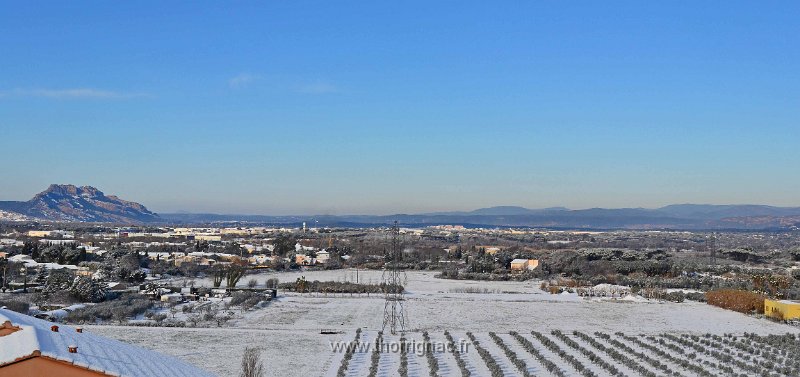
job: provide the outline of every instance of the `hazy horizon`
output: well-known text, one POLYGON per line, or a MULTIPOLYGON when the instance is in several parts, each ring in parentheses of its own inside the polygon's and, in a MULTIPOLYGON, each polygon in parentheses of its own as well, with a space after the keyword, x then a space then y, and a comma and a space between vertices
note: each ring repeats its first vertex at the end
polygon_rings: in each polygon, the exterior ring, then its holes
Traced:
POLYGON ((0 65, 0 158, 4 161, 0 200, 27 200, 54 182, 90 185, 162 213, 178 211, 239 214, 383 214, 470 210, 509 203, 528 208, 563 206, 570 208, 653 208, 679 203, 799 205, 800 77, 800 2, 762 4, 743 2, 667 3, 622 2, 613 7, 595 2, 499 4, 479 3, 320 3, 298 2, 214 4, 144 2, 120 3, 7 2, 0 13, 0 45, 5 46, 0 65))
MULTIPOLYGON (((239 212, 231 211, 221 211, 190 209, 160 210, 150 206, 146 203, 138 202, 150 210, 157 213, 184 214, 205 214, 261 216, 326 216, 330 215, 334 216, 349 215, 376 215, 423 214, 457 212, 468 212, 481 209, 501 207, 519 207, 534 210, 561 208, 569 210, 606 209, 657 209, 671 205, 753 205, 758 206, 762 205, 789 208, 800 208, 798 205, 790 205, 784 206, 765 203, 693 203, 689 202, 681 203, 669 203, 654 207, 635 206, 619 207, 608 207, 598 206, 580 207, 578 208, 556 205, 534 207, 514 204, 497 204, 477 207, 452 209, 441 209, 430 211, 404 211, 400 210, 392 212, 350 212, 346 211, 338 212, 322 212, 318 211, 302 212, 270 213, 239 212)), ((120 196, 114 193, 106 191, 99 187, 95 187, 89 184, 77 184, 76 187, 91 186, 107 195, 111 195, 120 196)), ((31 198, 17 199, 10 199, 0 197, 0 201, 26 201, 31 198)), ((138 201, 125 197, 120 198, 124 200, 137 202, 138 201)), ((54 183, 54 185, 68 185, 72 183, 54 183)), ((414 208, 407 206, 403 208, 414 208)))

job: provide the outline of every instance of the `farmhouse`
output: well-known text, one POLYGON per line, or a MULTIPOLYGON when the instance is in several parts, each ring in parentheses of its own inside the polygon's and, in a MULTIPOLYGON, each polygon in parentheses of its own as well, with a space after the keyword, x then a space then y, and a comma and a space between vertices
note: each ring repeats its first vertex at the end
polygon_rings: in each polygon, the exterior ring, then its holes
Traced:
POLYGON ((221 242, 221 236, 219 235, 201 234, 197 234, 194 239, 199 241, 216 242, 221 242))
POLYGON ((180 293, 167 293, 169 294, 165 294, 161 295, 160 300, 161 302, 170 303, 172 304, 181 302, 183 299, 183 295, 180 293))
POLYGON ((4 309, 0 309, 0 375, 9 377, 36 376, 82 377, 97 376, 128 376, 132 377, 159 376, 204 377, 212 374, 168 356, 89 333, 77 328, 59 325, 4 309))
POLYGON ((295 263, 299 265, 308 266, 315 265, 316 263, 316 258, 308 257, 310 256, 300 254, 296 254, 295 257, 295 263))
POLYGON ((800 319, 800 301, 782 300, 777 300, 765 299, 765 309, 764 314, 772 318, 783 320, 796 319, 800 319))
MULTIPOLYGON (((298 252, 304 252, 317 250, 314 247, 310 246, 303 245, 302 243, 298 242, 295 245, 295 251, 298 252)), ((309 241, 301 240, 307 243, 311 241, 309 241)))
POLYGON ((485 246, 477 246, 477 250, 483 249, 487 254, 494 255, 499 252, 503 250, 502 247, 496 246, 489 246, 483 245, 485 246))
POLYGON ((27 232, 27 235, 30 237, 44 238, 45 237, 60 237, 64 236, 65 233, 63 231, 53 230, 55 231, 36 230, 32 230, 27 232))
POLYGON ((539 261, 535 259, 513 259, 510 266, 512 272, 520 272, 533 270, 537 268, 539 264, 539 261))
POLYGON ((256 254, 258 255, 253 255, 247 258, 248 262, 252 265, 264 265, 268 264, 271 260, 270 257, 267 256, 263 254, 256 254))
POLYGON ((323 249, 318 252, 317 253, 317 263, 324 264, 326 264, 330 259, 330 254, 327 250, 323 249))

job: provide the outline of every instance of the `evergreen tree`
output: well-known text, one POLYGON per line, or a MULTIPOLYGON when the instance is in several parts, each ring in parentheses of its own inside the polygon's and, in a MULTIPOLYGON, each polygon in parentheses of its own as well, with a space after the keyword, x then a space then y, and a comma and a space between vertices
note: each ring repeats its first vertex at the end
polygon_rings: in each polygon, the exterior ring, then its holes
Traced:
POLYGON ((103 283, 86 276, 77 277, 70 288, 70 293, 76 298, 82 301, 93 302, 99 302, 105 299, 107 292, 107 286, 103 283))

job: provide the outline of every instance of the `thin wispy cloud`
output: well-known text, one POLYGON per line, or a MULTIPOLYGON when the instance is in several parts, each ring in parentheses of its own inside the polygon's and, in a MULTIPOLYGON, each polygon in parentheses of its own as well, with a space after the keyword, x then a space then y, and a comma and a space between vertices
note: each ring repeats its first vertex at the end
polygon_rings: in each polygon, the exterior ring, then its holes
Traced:
POLYGON ((326 82, 318 82, 304 85, 297 87, 295 91, 299 93, 310 94, 324 94, 335 93, 340 90, 334 85, 326 82))
POLYGON ((245 87, 256 81, 261 80, 262 76, 248 73, 243 73, 228 79, 228 85, 232 88, 240 88, 245 87))
POLYGON ((132 93, 106 90, 91 88, 77 88, 55 89, 44 89, 40 88, 32 89, 19 89, 0 91, 0 98, 36 97, 41 98, 64 99, 120 99, 140 97, 146 96, 142 93, 132 93))

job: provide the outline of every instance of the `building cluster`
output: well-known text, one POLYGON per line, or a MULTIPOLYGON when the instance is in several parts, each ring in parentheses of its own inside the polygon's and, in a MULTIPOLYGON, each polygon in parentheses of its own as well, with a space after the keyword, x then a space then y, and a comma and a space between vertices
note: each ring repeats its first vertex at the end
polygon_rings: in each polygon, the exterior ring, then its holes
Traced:
MULTIPOLYGON (((211 265, 221 262, 244 262, 253 266, 268 266, 279 262, 296 263, 303 266, 326 265, 330 259, 330 254, 326 249, 311 246, 301 240, 295 246, 295 255, 280 257, 273 255, 274 247, 269 236, 273 234, 297 231, 289 228, 252 227, 218 228, 209 227, 199 228, 178 227, 174 228, 160 228, 156 231, 145 231, 135 228, 115 228, 106 232, 81 235, 79 240, 73 232, 62 230, 29 230, 24 235, 46 245, 59 245, 74 246, 84 250, 87 254, 102 255, 107 252, 106 248, 97 246, 97 241, 118 240, 117 246, 141 250, 152 248, 173 246, 182 247, 198 242, 203 242, 212 245, 223 246, 235 243, 243 250, 239 255, 216 252, 149 252, 144 255, 152 260, 170 261, 178 266, 185 263, 195 263, 199 265, 211 265)), ((25 260, 15 260, 15 262, 24 262, 28 267, 63 268, 78 270, 76 265, 60 265, 52 263, 37 263, 29 257, 16 256, 25 260)), ((0 242, 0 258, 7 257, 2 250, 4 246, 22 246, 24 241, 14 238, 2 238, 0 242)))

